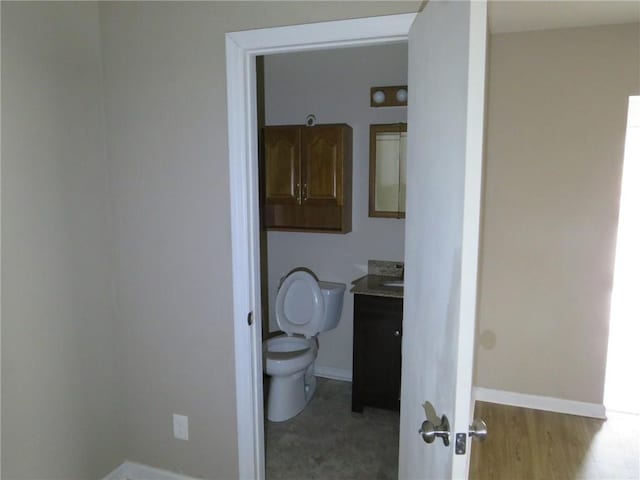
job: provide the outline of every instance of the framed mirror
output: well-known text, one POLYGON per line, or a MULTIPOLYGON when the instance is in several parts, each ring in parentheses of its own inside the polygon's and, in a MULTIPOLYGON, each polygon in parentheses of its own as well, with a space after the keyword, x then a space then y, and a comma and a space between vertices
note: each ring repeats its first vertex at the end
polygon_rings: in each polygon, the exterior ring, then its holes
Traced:
POLYGON ((407 123, 397 123, 395 124, 378 124, 370 125, 370 151, 369 174, 369 217, 405 218, 406 184, 406 157, 407 123))

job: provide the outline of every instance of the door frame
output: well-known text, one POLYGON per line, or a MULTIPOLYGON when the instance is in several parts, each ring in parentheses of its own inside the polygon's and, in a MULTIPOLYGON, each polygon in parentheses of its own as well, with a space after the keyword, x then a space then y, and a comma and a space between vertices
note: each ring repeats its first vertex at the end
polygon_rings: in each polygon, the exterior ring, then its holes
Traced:
POLYGON ((256 79, 255 56, 263 55, 406 42, 416 13, 403 14, 226 33, 227 98, 232 266, 233 316, 237 423, 238 473, 240 479, 265 479, 262 352, 261 323, 259 216, 256 79), (248 325, 250 311, 253 316, 253 325, 248 325))

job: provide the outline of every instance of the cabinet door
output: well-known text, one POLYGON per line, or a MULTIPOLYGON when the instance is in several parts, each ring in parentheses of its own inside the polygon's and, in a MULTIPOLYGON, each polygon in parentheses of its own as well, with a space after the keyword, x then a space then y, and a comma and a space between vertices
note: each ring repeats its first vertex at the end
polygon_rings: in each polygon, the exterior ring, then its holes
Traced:
POLYGON ((343 204, 343 161, 345 153, 344 136, 346 131, 342 125, 323 125, 321 126, 307 127, 302 129, 302 199, 304 205, 323 205, 338 206, 343 204))
POLYGON ((401 373, 402 299, 360 295, 356 295, 354 301, 354 368, 352 410, 361 412, 364 405, 395 410, 399 410, 399 400, 401 373))
POLYGON ((330 233, 348 233, 351 229, 352 129, 346 124, 310 126, 299 125, 264 127, 264 142, 265 146, 263 182, 263 225, 270 229, 325 232, 330 233))
POLYGON ((264 196, 266 204, 297 205, 301 202, 300 167, 300 153, 301 131, 299 126, 277 126, 275 127, 265 127, 264 131, 265 153, 265 189, 264 196))

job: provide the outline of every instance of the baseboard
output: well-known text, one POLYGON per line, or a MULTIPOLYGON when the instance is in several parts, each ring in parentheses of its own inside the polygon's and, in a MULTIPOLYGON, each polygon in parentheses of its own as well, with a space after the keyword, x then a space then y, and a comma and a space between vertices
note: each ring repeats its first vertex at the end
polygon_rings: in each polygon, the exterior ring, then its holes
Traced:
POLYGON ((554 412, 589 417, 601 419, 606 419, 606 410, 603 404, 590 403, 543 396, 498 390, 481 387, 474 387, 473 397, 477 401, 482 401, 494 403, 554 412))
POLYGON ((142 464, 126 461, 106 476, 103 480, 197 480, 197 479, 165 470, 154 468, 142 464))
POLYGON ((319 377, 337 380, 351 382, 352 380, 352 372, 351 370, 315 365, 314 374, 319 377))

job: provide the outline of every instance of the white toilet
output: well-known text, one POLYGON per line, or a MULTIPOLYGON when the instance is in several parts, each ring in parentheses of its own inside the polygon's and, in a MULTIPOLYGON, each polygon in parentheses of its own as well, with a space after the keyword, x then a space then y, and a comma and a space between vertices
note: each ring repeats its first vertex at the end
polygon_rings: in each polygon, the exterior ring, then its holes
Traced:
POLYGON ((271 377, 267 406, 267 417, 270 421, 279 422, 290 419, 302 411, 314 393, 316 384, 313 369, 318 350, 317 334, 335 328, 340 320, 346 284, 318 281, 309 271, 295 270, 288 275, 279 288, 276 300, 275 310, 278 326, 286 334, 271 338, 263 343, 264 372, 271 377))

